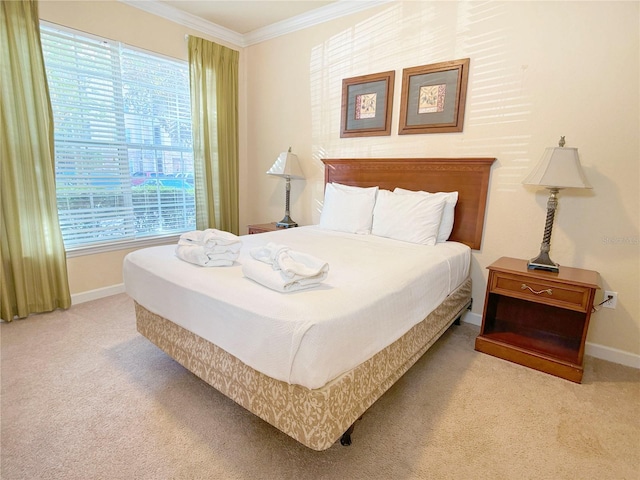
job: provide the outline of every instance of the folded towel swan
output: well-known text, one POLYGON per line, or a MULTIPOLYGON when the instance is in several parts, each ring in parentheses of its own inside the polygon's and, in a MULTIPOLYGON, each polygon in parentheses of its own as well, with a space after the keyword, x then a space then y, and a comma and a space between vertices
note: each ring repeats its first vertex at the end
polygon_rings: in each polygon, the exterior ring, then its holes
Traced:
POLYGON ((198 230, 182 233, 178 241, 178 245, 199 245, 204 246, 207 248, 213 248, 223 246, 233 246, 241 243, 240 238, 232 233, 216 229, 207 229, 205 230, 198 230))
POLYGON ((309 254, 293 250, 288 247, 268 242, 267 246, 257 247, 250 250, 250 256, 259 262, 250 262, 243 265, 243 273, 249 278, 271 289, 282 292, 289 292, 316 286, 328 276, 329 267, 327 263, 309 254))
POLYGON ((231 233, 215 229, 209 229, 202 231, 193 231, 184 233, 180 236, 176 250, 176 256, 182 260, 201 266, 231 266, 238 257, 242 243, 239 237, 231 233))

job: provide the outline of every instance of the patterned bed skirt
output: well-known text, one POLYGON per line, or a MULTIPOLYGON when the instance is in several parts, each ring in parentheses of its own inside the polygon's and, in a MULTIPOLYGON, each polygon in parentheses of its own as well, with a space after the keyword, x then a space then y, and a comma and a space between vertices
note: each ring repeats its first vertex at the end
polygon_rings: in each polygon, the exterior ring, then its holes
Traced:
POLYGON ((469 306, 471 299, 471 279, 470 277, 423 321, 416 325, 398 340, 366 361, 318 389, 310 389, 271 378, 251 368, 232 355, 215 345, 135 303, 137 326, 138 331, 159 347, 171 357, 210 385, 248 410, 311 449, 324 450, 332 446, 355 421, 421 357, 463 312, 469 306))

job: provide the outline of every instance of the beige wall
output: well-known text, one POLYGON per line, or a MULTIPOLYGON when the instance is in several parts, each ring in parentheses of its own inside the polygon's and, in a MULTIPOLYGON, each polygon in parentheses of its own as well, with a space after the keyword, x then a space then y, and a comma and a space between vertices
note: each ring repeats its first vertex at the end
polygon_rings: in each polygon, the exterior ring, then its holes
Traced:
MULTIPOLYGON (((241 50, 241 117, 240 225, 279 220, 284 212, 284 182, 264 174, 280 152, 291 146, 301 159, 307 180, 292 182, 292 217, 301 224, 317 223, 321 206, 323 173, 320 158, 362 156, 485 156, 498 158, 492 172, 483 248, 473 254, 474 314, 479 317, 483 305, 487 265, 501 256, 532 257, 538 253, 544 225, 547 193, 523 187, 520 183, 548 146, 554 146, 561 135, 566 135, 567 145, 578 147, 585 171, 594 188, 589 192, 562 191, 553 233, 551 257, 560 264, 600 271, 602 288, 619 292, 617 310, 603 309, 593 315, 588 341, 605 349, 640 354, 639 165, 639 4, 635 2, 477 2, 396 2, 258 44, 241 50), (434 135, 397 135, 402 68, 468 57, 471 61, 464 132, 434 135), (341 79, 389 70, 396 70, 392 134, 387 137, 340 139, 341 79)), ((42 18, 186 60, 185 34, 195 32, 114 1, 104 2, 43 2, 40 9, 42 18)), ((108 286, 121 279, 121 264, 125 251, 68 260, 73 293, 108 286)))
POLYGON ((247 222, 274 221, 283 216, 283 183, 264 174, 279 152, 291 145, 301 159, 307 180, 292 183, 292 217, 301 224, 317 223, 322 199, 322 157, 486 156, 498 158, 492 172, 483 248, 473 254, 474 312, 481 315, 487 278, 486 266, 501 256, 528 258, 538 254, 543 233, 548 192, 522 187, 521 181, 549 146, 555 146, 560 136, 565 134, 568 146, 578 147, 587 177, 594 187, 592 191, 562 191, 553 232, 551 256, 559 264, 600 271, 602 288, 619 292, 617 310, 603 309, 593 315, 587 341, 613 349, 640 354, 639 235, 639 10, 637 2, 504 2, 397 2, 246 48, 249 103, 252 107, 248 120, 248 153, 252 166, 248 179, 252 198, 245 213, 247 222), (403 68, 468 57, 471 62, 464 132, 432 135, 397 135, 403 68), (386 137, 340 139, 341 79, 395 69, 396 73, 392 134, 386 137))

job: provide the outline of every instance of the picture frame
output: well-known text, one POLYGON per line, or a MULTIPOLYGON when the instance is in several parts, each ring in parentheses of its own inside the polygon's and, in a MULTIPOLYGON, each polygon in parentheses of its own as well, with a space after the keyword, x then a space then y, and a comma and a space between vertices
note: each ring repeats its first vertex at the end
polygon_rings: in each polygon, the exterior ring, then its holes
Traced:
POLYGON ((463 128, 470 58, 456 60, 403 69, 400 114, 398 134, 418 134, 462 132, 463 128))
POLYGON ((379 136, 390 135, 391 129, 392 111, 395 71, 388 71, 379 73, 366 75, 343 79, 342 85, 341 129, 340 138, 356 137, 379 136))

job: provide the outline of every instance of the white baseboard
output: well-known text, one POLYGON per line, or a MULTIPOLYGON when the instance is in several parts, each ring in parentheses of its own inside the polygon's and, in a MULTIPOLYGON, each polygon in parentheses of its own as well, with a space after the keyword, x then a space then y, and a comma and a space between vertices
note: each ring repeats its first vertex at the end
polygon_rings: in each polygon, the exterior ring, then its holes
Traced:
POLYGON ((640 370, 640 355, 632 354, 632 353, 609 347, 603 345, 586 342, 585 347, 585 354, 588 355, 615 363, 635 368, 640 370))
POLYGON ((72 305, 78 304, 118 294, 126 292, 125 291, 124 283, 111 286, 74 294, 71 295, 72 305))
MULTIPOLYGON (((597 358, 619 364, 635 368, 640 369, 640 355, 635 354, 617 349, 589 342, 586 342, 585 347, 585 354, 597 358)), ((482 323, 482 315, 472 312, 468 312, 463 316, 462 321, 479 327, 482 323)))
POLYGON ((482 315, 475 313, 471 312, 467 312, 463 315, 462 320, 463 322, 471 324, 480 327, 482 323, 482 315))

